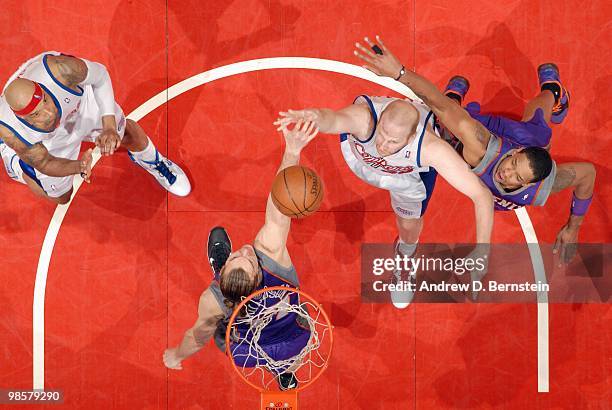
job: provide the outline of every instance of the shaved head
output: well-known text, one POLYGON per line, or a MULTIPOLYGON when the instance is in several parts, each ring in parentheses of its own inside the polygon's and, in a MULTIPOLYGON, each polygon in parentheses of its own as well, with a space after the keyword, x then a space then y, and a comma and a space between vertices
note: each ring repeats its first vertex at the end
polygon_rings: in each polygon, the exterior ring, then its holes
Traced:
POLYGON ((388 105, 383 112, 384 113, 386 125, 391 127, 405 130, 406 133, 410 135, 415 132, 419 117, 417 110, 413 105, 405 101, 397 100, 388 105))
POLYGON ((401 100, 395 100, 387 105, 380 117, 376 133, 376 146, 378 153, 382 156, 392 155, 402 149, 409 142, 411 137, 415 134, 419 119, 419 114, 417 110, 411 103, 401 100))
POLYGON ((49 132, 58 127, 61 117, 61 108, 53 96, 48 94, 44 89, 44 85, 22 78, 17 78, 10 83, 6 88, 4 94, 5 99, 16 116, 17 116, 36 128, 49 132))
POLYGON ((34 82, 21 78, 17 78, 8 85, 5 91, 5 97, 7 102, 14 111, 19 111, 29 104, 35 91, 34 82))

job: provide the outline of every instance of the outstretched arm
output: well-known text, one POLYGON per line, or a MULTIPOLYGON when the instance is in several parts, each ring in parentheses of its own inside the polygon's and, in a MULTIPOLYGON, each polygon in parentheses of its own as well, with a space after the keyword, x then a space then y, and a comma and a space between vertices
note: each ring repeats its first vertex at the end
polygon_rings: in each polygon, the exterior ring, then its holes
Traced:
POLYGON ((300 120, 305 121, 313 121, 318 128, 320 132, 330 134, 350 133, 359 138, 365 138, 371 120, 371 116, 367 107, 362 104, 352 104, 344 108, 336 111, 326 108, 312 108, 300 110, 289 110, 285 112, 279 112, 279 118, 274 123, 279 131, 283 128, 300 120))
POLYGON ((434 113, 440 120, 464 145, 464 159, 472 166, 476 166, 485 154, 490 135, 489 131, 479 122, 473 119, 463 108, 447 97, 430 81, 410 70, 406 69, 384 44, 379 36, 375 36, 378 44, 375 44, 366 37, 365 41, 371 48, 378 45, 383 54, 376 54, 357 42, 355 55, 366 63, 363 67, 378 75, 390 77, 396 79, 408 87, 431 108, 434 113))
POLYGON ((202 349, 215 333, 218 322, 224 317, 223 313, 209 287, 200 297, 198 308, 198 318, 194 326, 186 331, 180 344, 176 347, 168 349, 164 352, 163 360, 165 365, 169 368, 177 370, 181 370, 182 366, 181 362, 202 349))
MULTIPOLYGON (((271 195, 268 195, 264 225, 257 234, 254 243, 255 248, 263 252, 282 266, 291 266, 291 261, 286 246, 290 225, 291 219, 279 211, 272 202, 271 195)), ((298 164, 302 149, 316 136, 319 131, 314 122, 299 120, 291 131, 286 125, 281 125, 281 130, 284 136, 286 145, 284 154, 279 168, 279 172, 283 169, 298 164)))
POLYGON ((427 134, 423 143, 424 145, 421 153, 423 166, 432 166, 451 186, 471 199, 474 205, 475 218, 476 222, 476 241, 481 244, 490 243, 491 236, 494 218, 493 198, 491 193, 475 174, 470 169, 468 166, 449 145, 440 139, 427 134))
POLYGON ((551 193, 555 193, 570 187, 574 187, 573 194, 572 203, 568 220, 558 233, 555 244, 553 249, 553 253, 559 253, 560 264, 567 264, 575 256, 576 250, 576 245, 579 231, 593 194, 596 172, 594 165, 588 162, 578 162, 574 163, 565 163, 558 166, 557 172, 551 193))

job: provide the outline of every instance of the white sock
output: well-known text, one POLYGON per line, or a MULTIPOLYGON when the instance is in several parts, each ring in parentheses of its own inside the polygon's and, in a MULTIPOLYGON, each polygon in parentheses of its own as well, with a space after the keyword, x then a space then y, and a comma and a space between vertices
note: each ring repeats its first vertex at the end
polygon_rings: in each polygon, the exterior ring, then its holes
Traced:
POLYGON ((141 161, 154 162, 156 159, 156 153, 157 151, 155 146, 148 136, 147 138, 148 142, 147 147, 141 151, 135 152, 129 151, 135 159, 141 161))
MULTIPOLYGON (((403 241, 399 236, 395 251, 395 253, 403 257, 407 257, 409 258, 413 256, 418 246, 418 242, 414 243, 407 243, 403 241)), ((416 278, 416 271, 410 270, 410 275, 416 278)))
POLYGON ((414 243, 405 243, 399 236, 396 248, 396 253, 401 253, 401 255, 409 257, 412 256, 415 252, 418 245, 418 242, 414 243))

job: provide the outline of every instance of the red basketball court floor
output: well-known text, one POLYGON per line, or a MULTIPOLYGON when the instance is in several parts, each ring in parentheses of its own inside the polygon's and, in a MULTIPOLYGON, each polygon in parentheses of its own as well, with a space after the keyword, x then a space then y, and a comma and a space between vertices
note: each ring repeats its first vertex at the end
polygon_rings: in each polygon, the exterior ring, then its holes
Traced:
MULTIPOLYGON (((178 344, 184 331, 195 321, 198 296, 212 280, 203 250, 208 229, 219 223, 227 226, 235 245, 251 241, 263 221, 265 200, 282 153, 282 137, 271 126, 279 110, 312 106, 343 107, 359 94, 396 95, 384 87, 345 75, 304 69, 279 69, 235 75, 192 89, 151 112, 140 121, 161 150, 185 167, 193 181, 193 194, 186 198, 168 197, 145 172, 132 165, 124 152, 101 160, 94 169, 93 184, 82 187, 69 208, 53 249, 44 296, 44 358, 33 359, 33 292, 40 252, 55 207, 37 199, 0 172, 0 274, 0 387, 32 389, 35 360, 44 365, 43 386, 65 390, 65 408, 100 409, 250 409, 258 407, 258 394, 237 378, 225 357, 212 345, 184 363, 184 371, 168 371, 160 360, 165 347, 178 344)), ((3 83, 24 60, 44 50, 57 50, 105 63, 113 79, 116 97, 127 114, 166 88, 203 71, 250 59, 285 56, 322 58, 358 64, 352 54, 353 43, 365 35, 380 34, 405 64, 443 86, 450 76, 460 72, 473 82, 468 99, 481 101, 485 110, 520 116, 524 103, 537 93, 536 66, 544 61, 556 61, 572 94, 572 106, 565 124, 555 127, 552 151, 557 160, 586 159, 596 164, 598 175, 595 198, 579 237, 586 242, 611 242, 609 169, 611 115, 611 2, 602 1, 370 1, 182 0, 32 1, 3 0, 0 17, 3 53, 0 68, 3 83)), ((335 350, 327 372, 299 397, 302 409, 576 408, 609 409, 612 401, 612 311, 609 305, 549 305, 550 392, 537 393, 537 305, 413 305, 401 312, 390 305, 360 304, 360 243, 392 241, 396 233, 387 195, 358 181, 343 164, 336 136, 320 135, 303 152, 302 163, 316 169, 327 185, 322 209, 310 218, 293 223, 288 245, 304 288, 325 306, 335 326, 335 350)), ((475 237, 470 202, 439 180, 427 214, 421 242, 463 242, 475 237)), ((551 243, 568 215, 570 191, 553 196, 544 208, 528 210, 540 243, 551 243)), ((496 214, 494 242, 525 242, 514 213, 496 214)))

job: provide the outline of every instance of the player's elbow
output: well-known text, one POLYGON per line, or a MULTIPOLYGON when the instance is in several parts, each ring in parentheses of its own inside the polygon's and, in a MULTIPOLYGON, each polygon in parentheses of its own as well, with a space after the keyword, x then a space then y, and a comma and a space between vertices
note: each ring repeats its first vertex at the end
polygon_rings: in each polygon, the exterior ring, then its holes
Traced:
POLYGON ((586 165, 586 170, 587 178, 591 183, 593 186, 595 181, 597 172, 595 167, 594 164, 589 162, 589 163, 584 164, 586 165))
POLYGON ((579 185, 581 185, 582 191, 588 191, 592 193, 595 183, 597 171, 593 163, 587 162, 589 163, 584 163, 583 168, 583 176, 579 185))
POLYGON ((278 258, 278 257, 282 252, 284 248, 284 245, 280 243, 268 243, 265 241, 258 241, 256 240, 254 244, 255 248, 263 252, 274 259, 278 258))
POLYGON ((42 173, 49 176, 58 176, 53 174, 53 170, 49 169, 50 161, 49 155, 38 155, 36 156, 28 156, 25 160, 26 163, 42 173))

